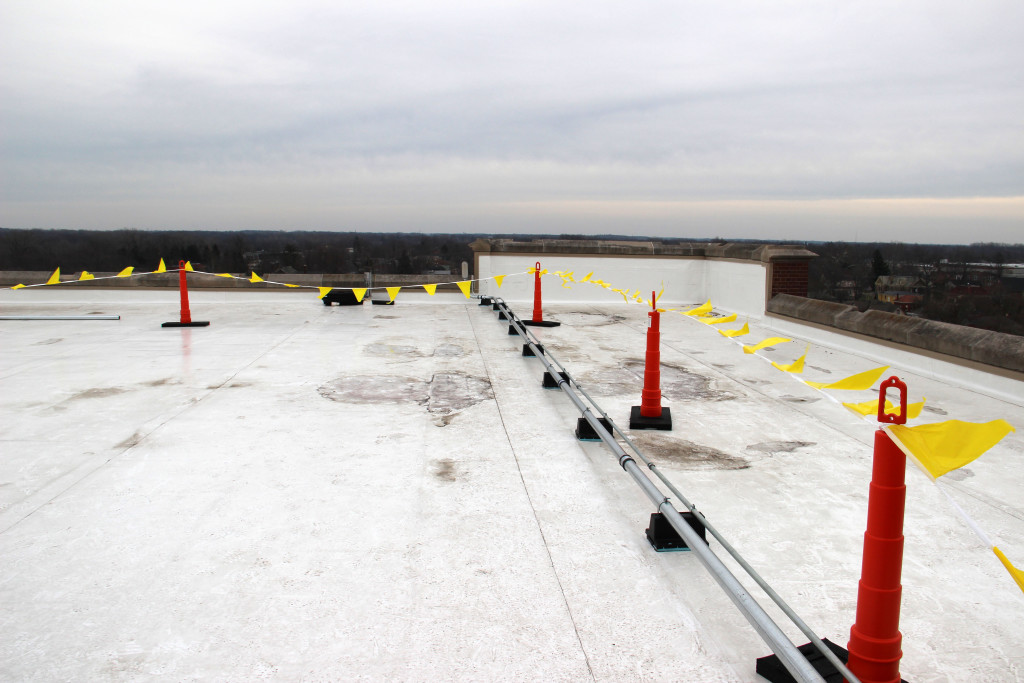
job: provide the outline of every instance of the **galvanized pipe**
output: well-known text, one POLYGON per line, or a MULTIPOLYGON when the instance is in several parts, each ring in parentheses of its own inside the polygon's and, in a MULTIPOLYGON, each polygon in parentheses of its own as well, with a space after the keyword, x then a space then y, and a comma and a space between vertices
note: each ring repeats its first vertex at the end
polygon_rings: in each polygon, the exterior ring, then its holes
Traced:
POLYGON ((27 315, 1 315, 0 320, 25 320, 48 321, 61 321, 66 320, 70 321, 91 320, 120 320, 120 315, 77 315, 55 316, 27 315))
POLYGON ((552 378, 556 379, 559 387, 571 400, 600 438, 618 458, 620 466, 631 476, 686 543, 789 672, 796 680, 816 683, 825 681, 770 617, 672 505, 667 498, 643 472, 632 457, 626 453, 590 409, 570 387, 568 382, 545 356, 537 341, 508 309, 503 300, 497 299, 495 301, 519 334, 526 340, 534 354, 539 358, 552 378))
MULTIPOLYGON (((730 555, 799 629, 849 683, 860 683, 859 679, 852 673, 846 665, 821 639, 811 628, 792 608, 742 556, 689 500, 674 485, 644 454, 573 377, 571 382, 575 388, 612 426, 614 431, 664 484, 668 487, 672 494, 693 514, 699 516, 703 525, 730 555)), ((543 355, 562 371, 567 373, 565 368, 549 350, 545 350, 543 355)))
MULTIPOLYGON (((728 553, 786 615, 849 683, 860 683, 859 679, 850 671, 846 665, 793 609, 742 556, 707 519, 667 477, 661 473, 656 464, 648 459, 629 437, 600 407, 581 385, 573 380, 574 389, 582 394, 601 414, 612 426, 614 431, 644 463, 669 489, 672 494, 693 514, 698 516, 706 529, 723 547, 728 553)), ((564 367, 550 352, 545 350, 545 356, 564 371, 564 367)))

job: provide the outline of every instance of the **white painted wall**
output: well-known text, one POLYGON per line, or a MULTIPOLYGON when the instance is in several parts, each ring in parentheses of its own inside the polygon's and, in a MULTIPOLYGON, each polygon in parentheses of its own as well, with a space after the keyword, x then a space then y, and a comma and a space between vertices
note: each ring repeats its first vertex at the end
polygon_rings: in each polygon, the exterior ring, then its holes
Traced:
POLYGON ((745 315, 762 316, 765 310, 767 279, 767 264, 756 262, 737 262, 711 259, 706 261, 706 292, 715 309, 727 312, 734 312, 745 315))
MULTIPOLYGON (((539 260, 542 268, 550 271, 572 271, 576 280, 582 279, 588 272, 618 288, 638 289, 647 297, 651 291, 665 291, 660 302, 667 306, 700 303, 710 299, 716 309, 748 315, 762 316, 764 312, 766 280, 766 265, 758 262, 737 262, 712 259, 542 255, 538 257, 497 254, 480 254, 479 265, 480 293, 486 296, 500 296, 509 301, 533 301, 534 276, 523 274, 539 260), (486 280, 495 275, 507 275, 500 290, 493 280, 486 280)), ((588 284, 571 284, 571 289, 562 288, 560 279, 547 274, 542 280, 543 302, 612 302, 622 300, 619 294, 588 284)))
MULTIPOLYGON (((658 293, 664 286, 664 293, 658 304, 671 305, 701 303, 707 298, 705 275, 707 261, 702 259, 666 258, 573 256, 552 254, 534 256, 481 253, 479 260, 480 293, 486 296, 499 296, 510 302, 533 302, 535 276, 523 274, 537 262, 550 273, 557 270, 565 272, 572 271, 577 282, 590 272, 594 273, 593 277, 609 283, 614 287, 641 291, 648 298, 652 290, 658 293), (500 289, 493 280, 486 280, 495 275, 507 275, 500 289)), ((563 288, 560 279, 550 274, 542 278, 543 302, 606 302, 623 301, 620 295, 597 286, 583 283, 570 284, 570 289, 563 288)))

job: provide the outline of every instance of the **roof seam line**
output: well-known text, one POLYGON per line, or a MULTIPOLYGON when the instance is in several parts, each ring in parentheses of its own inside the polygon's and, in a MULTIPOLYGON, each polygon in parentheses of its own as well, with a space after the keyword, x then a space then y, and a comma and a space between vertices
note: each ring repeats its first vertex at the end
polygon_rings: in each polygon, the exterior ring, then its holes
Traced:
MULTIPOLYGON (((527 485, 510 435, 504 419, 497 393, 492 390, 495 404, 501 424, 511 451, 521 483, 532 513, 548 559, 548 563, 563 599, 567 615, 572 625, 591 679, 596 682, 596 677, 577 625, 563 585, 560 578, 546 537, 527 485)), ((465 310, 473 332, 487 379, 493 389, 494 385, 491 379, 491 372, 481 346, 474 320, 467 306, 465 310)))

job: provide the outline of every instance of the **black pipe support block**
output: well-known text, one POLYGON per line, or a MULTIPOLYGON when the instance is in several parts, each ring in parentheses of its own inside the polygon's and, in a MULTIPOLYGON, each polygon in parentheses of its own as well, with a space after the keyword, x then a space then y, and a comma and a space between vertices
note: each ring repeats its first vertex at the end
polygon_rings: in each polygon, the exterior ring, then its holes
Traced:
MULTIPOLYGON (((527 357, 535 357, 536 355, 531 348, 529 343, 524 343, 522 350, 522 356, 527 357)), ((536 344, 537 348, 543 353, 544 349, 543 345, 539 344, 536 344)))
POLYGON ((166 322, 161 325, 161 327, 204 327, 210 325, 210 321, 193 321, 188 323, 176 322, 166 322))
MULTIPOLYGON (((818 649, 813 643, 807 643, 797 648, 799 653, 805 657, 819 675, 828 683, 840 683, 845 679, 836 668, 818 649)), ((793 677, 780 661, 775 654, 756 659, 755 673, 773 683, 796 683, 793 677)), ((843 664, 848 663, 849 652, 845 649, 823 637, 822 641, 843 664)), ((907 683, 902 678, 900 683, 907 683)))
MULTIPOLYGON (((555 389, 559 388, 558 380, 555 379, 547 370, 544 374, 542 384, 543 388, 550 389, 555 389)), ((562 380, 569 381, 568 373, 564 372, 558 372, 562 380)))
POLYGON ((630 414, 629 429, 633 429, 642 430, 647 429, 672 431, 672 421, 670 408, 663 406, 661 416, 657 417, 645 417, 641 415, 641 406, 632 406, 630 414))
POLYGON ((523 324, 528 326, 547 327, 556 327, 561 325, 560 322, 540 320, 541 321, 529 320, 522 320, 523 324))
POLYGON ((493 300, 492 297, 482 296, 479 302, 478 306, 487 306, 492 305, 493 300))
POLYGON ((492 301, 492 310, 494 310, 496 311, 500 309, 500 307, 498 303, 492 301))
POLYGON ((497 320, 498 319, 499 321, 503 320, 507 320, 509 319, 505 312, 506 311, 499 311, 497 320))
POLYGON ((516 325, 510 324, 508 328, 508 335, 510 336, 514 335, 518 335, 519 333, 515 326, 516 325))
MULTIPOLYGON (((579 441, 600 441, 601 439, 597 432, 586 418, 582 417, 578 419, 575 435, 579 441)), ((610 421, 606 418, 596 418, 604 429, 610 433, 614 433, 610 421)))
MULTIPOLYGON (((687 551, 691 549, 686 542, 664 516, 662 512, 651 513, 650 524, 645 531, 648 540, 657 552, 679 551, 687 551)), ((702 540, 707 544, 705 527, 698 517, 691 512, 686 511, 679 513, 693 530, 697 532, 702 540)))

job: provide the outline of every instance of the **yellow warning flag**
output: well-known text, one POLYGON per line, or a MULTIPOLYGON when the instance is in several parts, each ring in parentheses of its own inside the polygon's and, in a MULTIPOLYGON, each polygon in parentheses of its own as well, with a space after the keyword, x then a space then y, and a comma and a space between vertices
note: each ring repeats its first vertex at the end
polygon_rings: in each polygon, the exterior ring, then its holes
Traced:
MULTIPOLYGON (((842 403, 843 406, 863 416, 877 415, 878 404, 878 400, 876 399, 860 403, 842 403)), ((913 419, 919 417, 923 409, 926 399, 921 400, 923 401, 907 404, 907 419, 913 419)), ((900 410, 899 406, 894 404, 890 401, 886 399, 885 406, 885 413, 890 414, 898 414, 900 410)))
POLYGON ((194 272, 194 269, 191 264, 190 261, 187 261, 184 266, 184 270, 188 272, 194 272))
POLYGON ((87 270, 83 270, 80 276, 79 281, 83 281, 92 280, 96 277, 87 270))
POLYGON ((332 287, 318 287, 319 293, 318 298, 323 299, 332 289, 332 287))
POLYGON ((734 313, 726 316, 716 317, 697 317, 700 321, 710 325, 720 324, 734 322, 737 318, 737 314, 734 313))
POLYGON ((710 299, 703 304, 695 308, 683 313, 683 315, 692 316, 701 316, 711 311, 713 307, 712 307, 710 299))
POLYGON ((537 271, 538 270, 534 267, 530 267, 527 271, 528 274, 535 274, 537 271))
POLYGON ((352 291, 357 300, 358 301, 362 301, 367 291, 367 288, 353 288, 352 291))
POLYGON ((589 272, 579 281, 582 282, 586 282, 590 281, 591 277, 593 276, 593 272, 589 272))
POLYGON ((993 551, 1022 591, 1024 591, 1024 572, 1014 566, 1002 552, 998 547, 993 546, 993 551))
MULTIPOLYGON (((264 280, 253 271, 250 279, 248 280, 252 283, 264 282, 264 280)), ((188 270, 188 268, 185 269, 188 270)))
POLYGON ((817 389, 858 390, 865 390, 870 388, 881 376, 889 366, 884 366, 877 368, 862 372, 831 383, 821 382, 805 382, 810 386, 817 389))
POLYGON ((154 271, 152 272, 157 273, 163 273, 167 272, 166 266, 164 260, 161 258, 159 262, 158 268, 154 271))
POLYGON ((12 290, 16 290, 18 289, 25 288, 25 285, 18 283, 20 284, 14 285, 16 286, 11 287, 12 290))
POLYGON ((502 282, 505 276, 503 275, 495 275, 494 279, 499 289, 502 285, 502 282))
POLYGON ((129 277, 133 274, 134 267, 130 266, 125 268, 116 275, 120 278, 123 277, 129 277))
POLYGON ((287 287, 292 288, 297 288, 301 285, 285 283, 280 283, 287 287))
POLYGON ((934 479, 973 461, 995 445, 1010 432, 1015 430, 1007 421, 999 419, 984 423, 973 423, 954 420, 912 427, 904 425, 886 425, 886 429, 896 445, 934 479))
POLYGON ((774 346, 783 343, 791 342, 791 339, 779 337, 772 337, 764 340, 755 345, 746 345, 742 347, 745 354, 753 354, 762 349, 774 346))
POLYGON ((231 278, 235 277, 230 273, 220 273, 215 275, 219 277, 231 278))
POLYGON ((437 284, 424 284, 423 287, 426 291, 431 296, 435 295, 437 284))
POLYGON ((60 284, 60 268, 58 267, 50 277, 48 281, 45 284, 47 285, 60 284))
POLYGON ((389 296, 389 301, 394 301, 397 295, 401 288, 400 286, 398 287, 387 287, 386 290, 389 296))
POLYGON ((742 328, 735 330, 719 330, 719 333, 724 336, 732 338, 735 337, 743 336, 749 333, 749 324, 745 322, 742 328))
MULTIPOLYGON (((467 299, 470 298, 471 281, 461 281, 456 283, 460 289, 467 299)), ((545 270, 541 272, 546 272, 545 270)))
POLYGON ((809 344, 808 347, 802 356, 801 356, 792 363, 788 364, 780 364, 772 361, 773 366, 782 371, 792 373, 802 373, 807 355, 809 351, 809 344))

